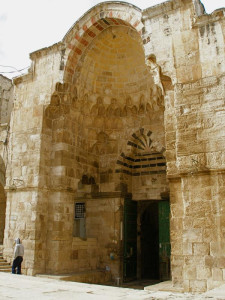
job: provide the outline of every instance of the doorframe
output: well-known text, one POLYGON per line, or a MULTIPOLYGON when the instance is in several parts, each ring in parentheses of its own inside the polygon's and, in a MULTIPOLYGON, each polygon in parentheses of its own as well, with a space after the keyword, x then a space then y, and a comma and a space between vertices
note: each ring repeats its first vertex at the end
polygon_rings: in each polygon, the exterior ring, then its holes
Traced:
MULTIPOLYGON (((136 202, 137 207, 136 208, 137 215, 136 217, 137 223, 136 238, 137 236, 136 243, 137 247, 136 248, 136 275, 135 277, 131 279, 131 281, 137 279, 142 279, 141 273, 142 271, 141 266, 142 268, 141 255, 141 243, 140 239, 141 235, 141 221, 140 219, 142 214, 149 204, 154 202, 159 204, 159 202, 165 202, 165 201, 169 202, 170 207, 170 203, 169 199, 153 200, 134 200, 131 198, 124 198, 124 207, 125 205, 125 201, 129 201, 136 202), (146 204, 147 205, 143 205, 143 209, 141 211, 140 204, 146 204)), ((125 231, 124 220, 125 222, 124 216, 125 210, 124 208, 123 215, 123 227, 122 225, 123 230, 122 237, 123 241, 122 246, 122 254, 123 252, 122 261, 122 275, 123 281, 128 281, 130 280, 126 280, 124 272, 124 265, 125 261, 124 261, 125 239, 125 231)), ((157 278, 154 280, 164 281, 170 279, 166 279, 160 278, 161 274, 160 273, 160 257, 158 267, 159 276, 158 280, 157 278)), ((160 241, 158 241, 158 251, 160 255, 160 248, 159 250, 160 245, 160 241)), ((170 238, 170 227, 169 229, 169 240, 170 238)), ((170 220, 170 212, 169 214, 169 222, 170 220)), ((169 267, 170 268, 171 267, 171 263, 170 262, 169 267)), ((159 220, 158 222, 158 227, 159 225, 159 220)), ((158 210, 158 214, 159 216, 159 212, 158 210)), ((171 273, 170 271, 170 275, 171 277, 171 273)), ((170 258, 171 260, 171 255, 170 258)))
MULTIPOLYGON (((149 205, 154 202, 156 203, 157 202, 159 207, 159 202, 169 201, 169 207, 170 205, 169 197, 165 199, 155 200, 140 200, 136 202, 138 202, 137 213, 137 277, 138 279, 142 279, 142 264, 143 262, 141 260, 141 217, 145 210, 148 206, 149 205)), ((160 257, 159 259, 158 270, 159 274, 159 278, 155 280, 158 280, 163 281, 169 279, 165 279, 161 278, 160 269, 160 257)), ((160 245, 160 241, 158 241, 158 252, 160 255, 160 248, 159 250, 160 245)), ((169 264, 170 272, 170 278, 171 276, 171 263, 169 264)), ((169 227, 169 229, 169 240, 170 238, 170 233, 171 231, 169 227)), ((169 215, 169 222, 170 220, 170 213, 169 215)), ((170 262, 171 260, 171 254, 170 256, 170 262)), ((158 217, 159 215, 159 210, 158 212, 158 217)))

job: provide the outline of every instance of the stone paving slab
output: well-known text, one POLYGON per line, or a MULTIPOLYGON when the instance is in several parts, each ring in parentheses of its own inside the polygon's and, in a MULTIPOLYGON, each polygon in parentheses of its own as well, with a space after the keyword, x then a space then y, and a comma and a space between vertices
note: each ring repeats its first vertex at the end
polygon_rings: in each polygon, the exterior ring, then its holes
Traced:
POLYGON ((221 300, 225 299, 225 285, 217 289, 213 290, 201 295, 186 293, 177 293, 162 291, 153 291, 139 290, 124 288, 90 284, 62 281, 54 279, 33 277, 30 276, 7 274, 0 272, 0 300, 7 300, 11 299, 36 300, 44 299, 53 300, 70 300, 74 299, 85 300, 115 300, 119 299, 148 300, 152 299, 156 300, 165 299, 212 299, 221 300))

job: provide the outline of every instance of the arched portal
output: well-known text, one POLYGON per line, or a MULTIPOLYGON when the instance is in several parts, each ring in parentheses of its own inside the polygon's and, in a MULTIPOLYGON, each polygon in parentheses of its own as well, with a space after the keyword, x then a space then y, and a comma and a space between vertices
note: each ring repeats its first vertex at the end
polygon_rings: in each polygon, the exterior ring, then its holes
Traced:
MULTIPOLYGON (((50 176, 48 183, 50 188, 54 191, 48 199, 51 212, 48 217, 48 229, 46 233, 47 247, 53 253, 56 246, 67 255, 57 252, 53 259, 46 262, 46 272, 75 272, 108 266, 114 278, 123 276, 122 263, 117 255, 121 252, 121 223, 124 194, 133 193, 135 186, 140 179, 136 176, 137 182, 129 173, 118 170, 119 158, 123 149, 133 153, 133 145, 138 141, 129 140, 145 138, 148 132, 154 131, 160 141, 164 139, 163 114, 163 100, 162 96, 145 64, 145 56, 140 33, 141 26, 139 11, 132 7, 130 17, 126 12, 124 16, 110 12, 99 13, 97 19, 81 20, 79 33, 72 30, 65 38, 69 48, 64 51, 67 58, 65 65, 64 83, 58 83, 51 98, 51 103, 45 111, 45 116, 43 132, 46 136, 46 140, 51 141, 51 147, 46 148, 46 155, 49 159, 46 165, 46 174, 50 176), (82 252, 77 243, 78 233, 74 231, 74 218, 77 214, 77 207, 83 207, 85 214, 82 221, 85 225, 85 240, 82 245, 82 252), (80 255, 84 255, 83 260, 76 261, 80 255), (89 260, 91 256, 95 256, 94 262, 89 260), (57 214, 57 222, 54 216, 54 210, 57 214), (147 129, 143 136, 143 128, 147 129), (63 212, 67 212, 66 220, 63 212), (89 182, 88 178, 95 179, 89 182), (131 136, 139 131, 137 135, 131 136)), ((136 177, 134 169, 131 173, 136 177)), ((165 163, 162 170, 165 172, 165 163)))

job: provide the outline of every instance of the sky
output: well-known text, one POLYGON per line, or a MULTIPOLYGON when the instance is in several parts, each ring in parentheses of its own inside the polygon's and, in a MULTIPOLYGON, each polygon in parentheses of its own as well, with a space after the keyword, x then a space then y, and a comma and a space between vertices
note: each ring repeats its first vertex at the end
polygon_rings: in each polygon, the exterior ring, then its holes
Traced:
MULTIPOLYGON (((71 27, 84 13, 97 4, 104 1, 92 0, 40 0, 36 1, 32 0, 0 0, 0 73, 8 78, 12 78, 26 72, 30 64, 29 53, 30 53, 42 48, 47 47, 62 40, 64 36, 71 27), (19 73, 17 70, 21 70, 19 73)), ((201 0, 208 14, 217 9, 225 6, 225 0, 201 0)), ((166 1, 164 0, 131 0, 129 1, 123 1, 133 4, 142 9, 144 9, 166 1)))

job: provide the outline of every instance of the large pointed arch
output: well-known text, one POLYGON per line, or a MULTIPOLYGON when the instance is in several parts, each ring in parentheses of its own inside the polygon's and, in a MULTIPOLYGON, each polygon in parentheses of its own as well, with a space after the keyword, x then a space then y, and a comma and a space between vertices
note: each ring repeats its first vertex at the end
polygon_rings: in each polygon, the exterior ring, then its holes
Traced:
POLYGON ((63 42, 66 46, 64 57, 65 64, 64 68, 64 82, 72 83, 77 67, 81 58, 94 39, 103 31, 111 26, 123 26, 128 27, 135 30, 141 35, 142 29, 144 25, 141 20, 142 15, 140 9, 133 5, 126 3, 110 2, 106 2, 95 6, 91 9, 82 17, 74 24, 64 37, 63 42))

